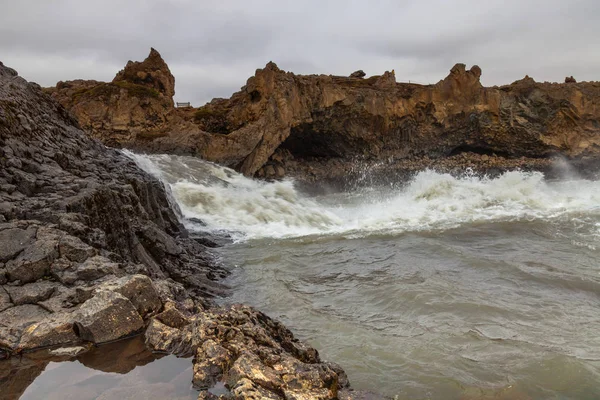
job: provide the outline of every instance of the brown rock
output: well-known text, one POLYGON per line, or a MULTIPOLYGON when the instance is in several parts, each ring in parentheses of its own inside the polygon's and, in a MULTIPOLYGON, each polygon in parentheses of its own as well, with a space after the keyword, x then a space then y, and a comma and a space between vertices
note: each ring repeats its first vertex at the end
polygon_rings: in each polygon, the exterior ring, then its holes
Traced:
POLYGON ((160 314, 156 315, 156 319, 166 325, 174 328, 181 329, 190 324, 190 320, 177 308, 176 304, 171 301, 164 303, 164 310, 160 314))
MULTIPOLYGON (((173 111, 153 134, 161 136, 138 138, 136 128, 125 128, 120 145, 139 147, 152 151, 182 152, 199 155, 205 159, 234 167, 245 174, 269 178, 279 176, 272 163, 284 165, 286 176, 298 176, 310 181, 318 181, 323 178, 346 179, 358 157, 376 161, 407 159, 410 154, 427 155, 433 160, 442 159, 476 143, 476 151, 497 152, 512 158, 523 156, 542 159, 552 152, 572 158, 596 154, 600 148, 599 121, 600 86, 593 82, 574 85, 538 83, 528 76, 508 86, 486 88, 480 84, 481 68, 473 66, 469 69, 463 64, 456 64, 447 77, 434 85, 422 85, 397 83, 393 71, 365 79, 320 75, 304 76, 287 73, 270 62, 265 68, 257 70, 244 87, 229 99, 217 99, 194 112, 173 111), (291 159, 297 164, 290 168, 291 159), (327 162, 336 159, 338 164, 327 162)), ((75 113, 83 124, 87 124, 88 116, 78 112, 72 100, 62 102, 75 113)), ((101 139, 107 144, 113 139, 109 134, 102 134, 101 139)))
POLYGON ((282 166, 278 165, 275 168, 275 174, 277 178, 283 178, 285 175, 285 170, 282 166))
POLYGON ((189 357, 195 354, 195 340, 190 329, 179 329, 170 327, 164 324, 155 318, 153 318, 145 332, 145 341, 147 346, 154 351, 171 353, 183 357, 189 357))
POLYGON ((568 77, 565 78, 565 83, 575 83, 577 82, 575 78, 572 76, 568 77))
POLYGON ((351 76, 349 77, 356 78, 362 78, 366 76, 366 73, 362 70, 358 70, 349 75, 351 76))
POLYGON ((196 356, 197 361, 194 365, 193 369, 194 373, 193 378, 193 382, 196 387, 205 389, 213 387, 217 380, 221 380, 225 371, 230 367, 233 361, 233 354, 225 348, 219 345, 213 340, 209 339, 202 343, 202 345, 197 349, 196 356))
POLYGON ((171 73, 166 63, 162 58, 158 51, 151 47, 150 53, 144 61, 140 62, 129 61, 123 70, 119 71, 113 80, 113 82, 127 81, 136 84, 152 87, 169 98, 173 97, 175 93, 175 79, 171 73))
POLYGON ((37 321, 44 319, 44 318, 50 314, 42 308, 36 305, 22 305, 9 308, 4 311, 0 312, 0 349, 6 349, 13 352, 17 345, 22 332, 26 327, 37 321))
POLYGON ((29 350, 45 347, 60 345, 70 345, 82 341, 75 333, 74 326, 73 315, 69 313, 58 313, 50 316, 39 322, 29 325, 24 331, 21 337, 18 347, 18 351, 29 350))

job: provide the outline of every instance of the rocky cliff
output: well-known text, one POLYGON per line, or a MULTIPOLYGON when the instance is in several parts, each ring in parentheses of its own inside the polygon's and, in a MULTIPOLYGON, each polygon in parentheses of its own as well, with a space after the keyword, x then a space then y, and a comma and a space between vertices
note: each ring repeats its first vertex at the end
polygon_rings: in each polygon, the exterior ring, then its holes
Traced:
MULTIPOLYGON (((231 166, 246 174, 270 177, 288 175, 311 176, 315 179, 352 174, 358 163, 370 166, 385 164, 385 170, 399 170, 439 165, 446 168, 475 165, 485 169, 519 167, 544 168, 549 166, 551 156, 559 155, 571 159, 596 158, 600 147, 600 82, 577 83, 573 78, 563 84, 539 83, 528 77, 503 87, 483 87, 480 81, 482 71, 477 65, 468 70, 463 64, 454 65, 447 77, 433 86, 396 82, 394 71, 367 78, 358 72, 348 77, 318 75, 303 76, 283 71, 271 62, 248 80, 246 85, 229 99, 217 99, 196 110, 173 110, 165 115, 160 129, 149 127, 143 134, 130 127, 120 136, 119 145, 141 148, 150 151, 196 154, 206 159, 231 166)), ((58 87, 54 95, 86 126, 90 126, 88 114, 81 111, 84 104, 58 87)), ((110 145, 117 134, 114 130, 101 131, 92 129, 92 133, 110 145)), ((90 124, 102 125, 102 119, 90 124)))
MULTIPOLYGON (((0 63, 0 359, 18 354, 24 357, 24 362, 0 361, 0 399, 17 399, 51 360, 75 360, 95 345, 142 333, 149 349, 189 356, 195 355, 193 380, 200 391, 200 398, 215 398, 206 390, 221 380, 231 392, 222 398, 234 399, 259 398, 302 398, 321 399, 352 398, 344 372, 334 364, 322 362, 316 350, 298 341, 288 329, 260 312, 246 306, 216 307, 210 298, 225 291, 217 281, 228 273, 217 264, 202 244, 190 237, 177 218, 177 209, 170 204, 163 185, 142 171, 127 157, 87 136, 68 112, 39 88, 0 63), (36 349, 45 349, 43 354, 27 355, 36 349)), ((160 75, 144 75, 138 70, 143 63, 129 65, 118 77, 128 77, 130 72, 161 90, 160 75)))
POLYGON ((50 94, 74 114, 77 118, 82 128, 108 145, 114 146, 157 133, 167 121, 166 115, 174 108, 173 98, 175 91, 175 80, 166 63, 155 49, 151 49, 149 56, 142 62, 129 61, 123 70, 117 73, 112 82, 107 83, 90 80, 79 80, 59 82, 55 88, 45 89, 50 94))

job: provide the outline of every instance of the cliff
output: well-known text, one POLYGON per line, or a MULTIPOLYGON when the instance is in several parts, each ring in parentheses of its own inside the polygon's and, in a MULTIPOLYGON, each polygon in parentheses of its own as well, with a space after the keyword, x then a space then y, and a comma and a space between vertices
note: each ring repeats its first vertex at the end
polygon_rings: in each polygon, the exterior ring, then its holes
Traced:
MULTIPOLYGON (((288 175, 312 175, 314 179, 350 175, 358 163, 371 164, 384 162, 392 169, 420 168, 439 161, 440 165, 469 166, 474 162, 485 169, 517 167, 547 167, 555 154, 577 160, 597 157, 600 146, 600 82, 577 83, 570 79, 565 84, 539 83, 528 77, 502 87, 483 87, 480 81, 482 71, 477 65, 468 70, 463 64, 454 65, 447 77, 433 86, 397 82, 393 71, 365 79, 356 73, 349 77, 318 75, 303 76, 283 71, 271 62, 248 80, 245 86, 229 99, 217 99, 196 110, 172 110, 164 115, 160 128, 150 128, 142 133, 129 128, 119 136, 119 145, 140 148, 150 151, 196 154, 208 160, 228 165, 246 174, 270 177, 288 175)), ((80 110, 83 104, 58 87, 54 95, 85 125, 89 127, 88 116, 80 110)), ((92 130, 92 134, 108 144, 112 143, 117 132, 92 130)), ((104 123, 100 119, 90 125, 104 123)))
POLYGON ((118 72, 112 82, 107 83, 90 80, 79 80, 58 82, 56 87, 44 89, 77 117, 80 126, 94 137, 98 138, 108 145, 116 146, 154 133, 167 122, 166 114, 174 108, 173 98, 175 91, 175 79, 163 59, 155 49, 151 49, 149 56, 142 62, 129 61, 123 70, 118 72))

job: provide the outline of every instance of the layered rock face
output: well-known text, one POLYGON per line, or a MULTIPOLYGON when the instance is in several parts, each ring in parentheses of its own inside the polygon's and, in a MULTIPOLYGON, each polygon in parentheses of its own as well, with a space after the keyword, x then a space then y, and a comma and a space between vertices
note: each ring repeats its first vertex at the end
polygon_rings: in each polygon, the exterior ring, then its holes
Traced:
MULTIPOLYGON (((431 160, 450 160, 449 165, 469 166, 472 162, 485 169, 519 167, 544 168, 550 164, 549 157, 559 155, 572 159, 598 156, 600 140, 600 82, 577 83, 570 79, 564 84, 538 83, 528 77, 507 86, 487 88, 480 84, 481 69, 475 66, 468 70, 463 64, 456 64, 446 78, 434 85, 397 83, 394 71, 364 79, 364 73, 354 73, 349 77, 317 75, 301 76, 281 70, 271 62, 248 80, 246 85, 229 99, 217 99, 194 111, 174 110, 165 117, 167 123, 152 133, 124 137, 118 144, 158 152, 172 152, 198 155, 208 160, 228 165, 248 175, 271 177, 287 175, 322 177, 351 174, 357 163, 386 163, 386 169, 416 169, 432 165, 431 160)), ((81 114, 76 102, 56 96, 84 124, 88 117, 81 114)), ((111 143, 112 133, 98 135, 106 143, 111 143)))
POLYGON ((58 83, 56 88, 45 89, 77 117, 81 127, 93 136, 101 139, 108 145, 117 146, 143 136, 156 134, 167 121, 166 115, 173 109, 173 96, 175 92, 175 80, 166 63, 155 49, 151 49, 149 56, 142 62, 129 61, 123 70, 117 73, 112 82, 106 83, 90 80, 77 80, 58 83))
POLYGON ((62 107, 8 68, 0 67, 0 285, 0 349, 9 352, 79 339, 100 342, 111 340, 143 329, 143 317, 161 308, 157 292, 148 278, 132 278, 136 274, 156 280, 167 294, 196 294, 200 306, 209 297, 224 290, 214 280, 225 275, 200 244, 189 238, 169 202, 162 184, 141 171, 132 161, 86 136, 62 107), (150 297, 148 309, 135 306, 135 294, 98 286, 112 280, 122 287, 133 285, 150 297), (115 326, 94 325, 107 314, 125 318, 130 324, 122 324, 118 317, 115 326), (131 276, 128 282, 119 281, 124 276, 131 276), (33 322, 40 323, 36 329, 30 328, 33 322))
POLYGON ((194 382, 201 391, 200 398, 215 398, 208 390, 216 381, 223 381, 230 392, 221 399, 273 398, 318 399, 360 398, 361 394, 349 392, 347 379, 339 366, 321 361, 316 350, 301 343, 283 326, 260 312, 244 306, 216 307, 210 298, 225 291, 218 281, 228 273, 216 263, 203 245, 189 236, 180 223, 162 184, 142 171, 124 155, 87 136, 63 107, 15 72, 0 63, 0 359, 18 354, 24 357, 25 362, 0 361, 0 399, 17 399, 44 368, 51 356, 53 360, 81 359, 93 344, 101 344, 145 332, 145 340, 152 349, 183 355, 195 355, 194 382), (43 354, 29 352, 46 348, 43 354))
MULTIPOLYGON (((358 160, 380 161, 420 159, 424 157, 438 159, 467 152, 509 158, 527 157, 541 159, 557 154, 572 158, 597 155, 600 142, 600 83, 542 84, 526 79, 504 87, 484 88, 480 82, 481 70, 476 66, 467 71, 463 64, 457 64, 446 78, 435 85, 397 84, 393 72, 367 79, 324 76, 299 76, 281 71, 272 63, 249 79, 245 87, 226 101, 212 103, 199 110, 199 114, 220 115, 225 129, 211 136, 197 151, 207 159, 232 165, 247 174, 272 175, 279 165, 289 171, 308 165, 317 165, 324 160, 341 162, 348 169, 358 160), (274 166, 270 173, 265 167, 274 166)), ((210 117, 201 117, 203 129, 210 130, 211 126, 202 122, 210 117)))

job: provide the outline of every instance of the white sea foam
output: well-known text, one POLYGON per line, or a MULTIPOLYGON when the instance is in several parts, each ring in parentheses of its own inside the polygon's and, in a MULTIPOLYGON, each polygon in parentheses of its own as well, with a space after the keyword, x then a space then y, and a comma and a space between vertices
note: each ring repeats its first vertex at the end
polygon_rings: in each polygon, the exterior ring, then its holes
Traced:
POLYGON ((232 170, 190 157, 163 155, 141 155, 125 152, 144 169, 164 180, 170 187, 185 216, 199 218, 207 224, 206 229, 229 231, 238 239, 275 238, 337 234, 355 237, 373 234, 391 234, 419 230, 445 229, 477 222, 547 219, 567 215, 600 215, 600 182, 581 180, 547 182, 541 173, 508 172, 494 179, 481 178, 468 174, 460 178, 431 171, 422 171, 400 190, 374 190, 309 198, 296 190, 293 181, 266 182, 250 179, 232 170))

